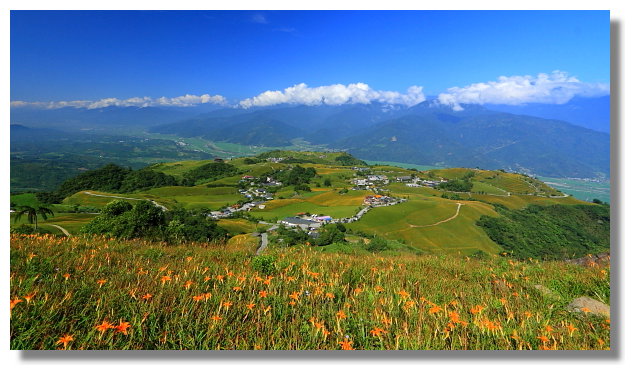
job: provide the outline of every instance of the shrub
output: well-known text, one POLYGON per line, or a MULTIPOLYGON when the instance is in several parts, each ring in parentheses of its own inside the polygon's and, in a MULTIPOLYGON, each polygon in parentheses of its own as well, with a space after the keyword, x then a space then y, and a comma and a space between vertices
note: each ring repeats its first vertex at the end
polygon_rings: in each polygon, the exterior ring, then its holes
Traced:
POLYGON ((251 264, 253 269, 263 274, 269 275, 275 272, 276 268, 275 259, 272 255, 260 255, 253 258, 251 264))

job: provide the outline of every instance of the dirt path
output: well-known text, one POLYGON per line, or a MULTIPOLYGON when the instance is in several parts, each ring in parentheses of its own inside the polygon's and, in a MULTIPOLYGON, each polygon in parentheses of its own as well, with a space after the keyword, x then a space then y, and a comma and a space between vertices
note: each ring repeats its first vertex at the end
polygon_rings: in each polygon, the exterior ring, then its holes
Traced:
POLYGON ((448 222, 454 219, 459 215, 460 211, 462 205, 465 205, 462 203, 457 203, 457 209, 455 213, 452 217, 442 220, 433 224, 425 225, 417 225, 409 224, 410 228, 415 228, 430 227, 438 225, 443 223, 448 222))
POLYGON ((260 234, 261 239, 261 243, 259 247, 256 252, 256 255, 260 255, 261 252, 267 247, 268 243, 268 234, 265 232, 260 234))
POLYGON ((43 225, 48 225, 56 228, 63 232, 67 237, 70 237, 71 235, 66 229, 58 225, 54 224, 47 224, 49 223, 43 225))
POLYGON ((97 194, 85 191, 84 190, 84 194, 90 195, 92 196, 105 197, 118 199, 137 200, 141 200, 139 201, 145 200, 149 201, 155 205, 156 206, 160 208, 164 211, 167 211, 167 208, 150 199, 135 198, 118 196, 97 194))

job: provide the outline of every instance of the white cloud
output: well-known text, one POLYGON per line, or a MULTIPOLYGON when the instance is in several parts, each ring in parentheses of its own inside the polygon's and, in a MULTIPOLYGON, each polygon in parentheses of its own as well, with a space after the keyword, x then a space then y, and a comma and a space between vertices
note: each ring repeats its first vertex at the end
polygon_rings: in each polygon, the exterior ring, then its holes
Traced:
POLYGON ((187 94, 182 96, 172 98, 162 97, 158 98, 144 97, 135 97, 126 99, 110 98, 106 98, 94 101, 81 100, 71 101, 32 102, 18 101, 11 101, 11 107, 31 107, 47 109, 54 109, 68 107, 92 109, 103 108, 111 106, 126 107, 147 107, 166 106, 187 107, 196 105, 209 103, 213 104, 226 105, 228 101, 222 96, 205 94, 200 96, 187 94))
POLYGON ((593 97, 610 94, 609 84, 595 83, 587 83, 579 81, 576 77, 570 76, 565 72, 555 71, 549 74, 542 73, 535 76, 500 76, 498 80, 484 83, 477 83, 463 87, 453 87, 438 96, 438 102, 450 106, 455 110, 462 110, 461 103, 470 104, 499 104, 518 105, 530 103, 564 104, 575 96, 593 97))
POLYGON ((374 101, 390 104, 403 104, 409 106, 425 101, 425 96, 422 87, 418 86, 413 86, 408 89, 407 93, 401 93, 393 91, 387 91, 375 90, 365 83, 358 83, 345 85, 341 84, 336 84, 327 86, 309 87, 304 83, 301 83, 285 89, 282 91, 266 91, 254 97, 240 101, 240 106, 246 108, 254 106, 268 106, 280 104, 293 104, 316 105, 324 104, 331 105, 351 104, 358 103, 367 104, 374 101))
POLYGON ((260 13, 257 13, 252 15, 251 20, 256 23, 264 24, 268 24, 268 20, 265 15, 260 13))

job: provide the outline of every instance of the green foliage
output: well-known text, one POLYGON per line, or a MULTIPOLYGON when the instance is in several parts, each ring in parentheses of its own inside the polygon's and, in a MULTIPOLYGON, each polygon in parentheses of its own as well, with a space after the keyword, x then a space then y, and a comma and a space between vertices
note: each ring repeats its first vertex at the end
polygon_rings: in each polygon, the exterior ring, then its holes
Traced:
POLYGON ((150 169, 143 169, 135 171, 113 164, 109 164, 101 168, 94 170, 88 171, 67 180, 62 183, 56 192, 41 194, 45 199, 52 200, 59 200, 59 198, 67 197, 83 190, 96 190, 115 193, 121 192, 122 193, 130 192, 142 189, 155 188, 165 186, 177 185, 176 180, 172 177, 161 172, 157 172, 150 169))
POLYGON ((454 179, 446 182, 441 183, 436 187, 440 190, 445 190, 459 192, 468 192, 472 190, 473 185, 470 181, 462 179, 454 179))
POLYGON ((275 257, 268 255, 261 255, 253 258, 251 262, 252 268, 257 271, 263 274, 270 275, 274 273, 276 269, 275 257))
POLYGON ((38 216, 42 216, 43 220, 47 220, 49 215, 54 216, 53 212, 50 208, 43 206, 36 207, 26 206, 20 206, 16 208, 16 212, 14 217, 14 221, 17 222, 25 215, 27 216, 27 219, 30 224, 35 224, 35 229, 37 232, 38 226, 38 216))
POLYGON ((326 178, 324 181, 324 186, 327 187, 331 187, 332 185, 331 179, 330 178, 326 178))
POLYGON ((174 186, 179 184, 173 176, 167 175, 161 172, 157 172, 150 169, 140 169, 142 170, 132 171, 126 175, 121 184, 119 191, 123 193, 132 192, 137 190, 155 188, 166 186, 174 186))
POLYGON ((38 200, 39 201, 45 204, 57 204, 61 203, 64 198, 64 196, 58 192, 37 192, 35 194, 38 200))
POLYGON ((172 243, 180 243, 188 241, 204 242, 217 241, 224 241, 228 232, 220 227, 213 221, 207 218, 204 211, 189 211, 179 208, 166 213, 149 201, 140 201, 133 206, 128 201, 116 200, 106 205, 101 214, 90 222, 81 230, 85 233, 94 234, 104 234, 112 237, 127 238, 142 238, 165 241, 172 243))
POLYGON ((387 240, 381 237, 377 236, 376 236, 371 239, 371 241, 367 244, 366 249, 371 252, 378 252, 383 251, 388 249, 388 244, 387 240))
POLYGON ((310 183, 311 179, 317 175, 316 169, 312 167, 304 168, 298 165, 293 166, 295 167, 289 169, 272 172, 262 176, 260 180, 266 180, 266 177, 272 177, 282 183, 286 186, 292 185, 301 186, 310 183))
POLYGON ((610 248, 610 210, 608 206, 598 205, 557 205, 547 206, 531 205, 521 210, 509 210, 497 204, 496 208, 502 217, 483 216, 475 223, 484 229, 490 238, 501 246, 513 256, 522 259, 530 258, 545 259, 561 259, 581 257, 587 254, 605 251, 610 248))
POLYGON ((342 242, 346 242, 344 233, 338 227, 334 225, 326 225, 322 230, 319 235, 315 241, 315 244, 319 246, 325 246, 334 243, 342 242))
POLYGON ((201 183, 204 181, 211 181, 236 175, 239 171, 234 165, 225 163, 211 162, 190 170, 183 175, 183 185, 190 186, 201 183))
POLYGON ((310 242, 310 238, 307 233, 301 230, 297 230, 292 228, 288 228, 282 225, 277 230, 277 242, 281 242, 288 246, 292 246, 305 243, 310 242))
POLYGON ((63 182, 56 192, 65 197, 69 196, 79 191, 86 190, 97 190, 109 192, 117 192, 121 187, 123 180, 130 170, 114 164, 109 164, 101 168, 85 172, 77 176, 63 182))
POLYGON ((341 165, 368 165, 363 161, 354 157, 348 153, 344 153, 343 155, 335 157, 335 161, 337 162, 341 165))

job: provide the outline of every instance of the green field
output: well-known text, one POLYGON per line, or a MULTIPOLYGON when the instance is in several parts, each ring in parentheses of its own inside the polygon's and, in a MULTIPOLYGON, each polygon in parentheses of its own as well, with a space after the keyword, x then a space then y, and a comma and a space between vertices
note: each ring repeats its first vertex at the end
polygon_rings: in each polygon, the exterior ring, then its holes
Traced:
POLYGON ((394 166, 405 169, 415 169, 423 171, 428 170, 437 169, 441 167, 437 166, 423 165, 416 164, 404 163, 388 161, 380 161, 362 160, 370 165, 385 165, 394 166))

